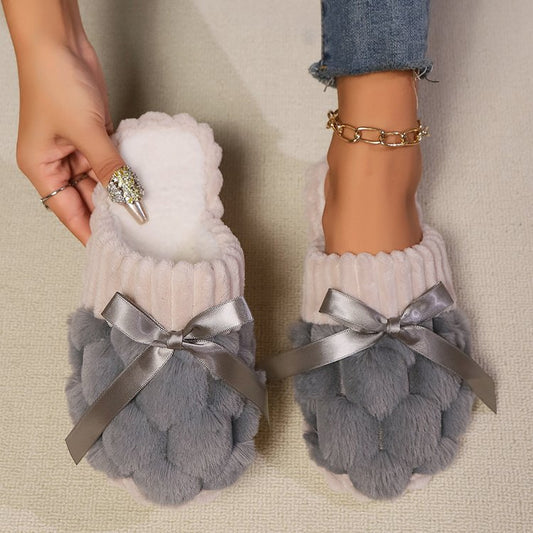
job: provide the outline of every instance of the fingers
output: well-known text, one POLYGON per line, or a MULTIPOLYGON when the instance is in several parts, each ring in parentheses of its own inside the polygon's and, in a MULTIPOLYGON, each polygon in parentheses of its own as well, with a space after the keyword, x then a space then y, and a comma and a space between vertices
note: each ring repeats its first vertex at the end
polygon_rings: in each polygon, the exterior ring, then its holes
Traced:
MULTIPOLYGON (((116 147, 103 126, 93 125, 90 130, 85 130, 81 140, 76 144, 79 149, 89 161, 91 167, 99 181, 106 187, 109 183, 111 176, 115 170, 126 165, 116 147)), ((139 194, 134 201, 130 201, 122 202, 132 217, 140 224, 144 224, 148 219, 146 212, 140 198, 142 197, 142 190, 139 188, 139 194)))
POLYGON ((92 194, 96 185, 96 181, 86 174, 72 179, 72 183, 77 190, 80 196, 87 206, 90 213, 92 213, 94 209, 94 206, 92 198, 92 194))
POLYGON ((90 128, 78 143, 78 148, 87 159, 98 180, 105 186, 107 185, 112 173, 118 168, 125 164, 116 147, 107 133, 105 128, 97 125, 90 128))
POLYGON ((75 150, 69 157, 69 163, 71 176, 69 182, 76 187, 80 195, 85 202, 91 214, 94 209, 94 206, 92 198, 92 194, 95 186, 98 181, 95 174, 90 167, 90 164, 86 157, 77 150, 75 150))
MULTIPOLYGON (((80 241, 85 246, 91 233, 89 224, 90 212, 86 203, 76 188, 72 186, 68 187, 47 201, 47 205, 55 214, 59 219, 80 241)), ((80 187, 82 183, 93 181, 88 178, 78 183, 77 187, 80 187)))
MULTIPOLYGON (((111 115, 109 115, 106 122, 106 131, 108 135, 112 135, 114 131, 114 127, 113 122, 110 116, 111 115)), ((107 114, 106 115, 107 117, 107 114)))
POLYGON ((73 152, 60 161, 51 162, 44 165, 34 164, 30 161, 25 167, 25 172, 34 186, 42 197, 63 186, 67 187, 47 200, 46 205, 75 236, 85 245, 90 235, 89 217, 94 207, 92 201, 92 192, 96 182, 89 177, 79 180, 84 176, 88 163, 84 157, 73 152), (72 187, 71 179, 77 183, 72 187))
POLYGON ((74 182, 78 176, 79 177, 84 174, 88 175, 91 179, 93 181, 97 183, 99 181, 95 173, 92 169, 88 160, 79 150, 75 150, 71 155, 70 166, 70 174, 71 178, 74 182))

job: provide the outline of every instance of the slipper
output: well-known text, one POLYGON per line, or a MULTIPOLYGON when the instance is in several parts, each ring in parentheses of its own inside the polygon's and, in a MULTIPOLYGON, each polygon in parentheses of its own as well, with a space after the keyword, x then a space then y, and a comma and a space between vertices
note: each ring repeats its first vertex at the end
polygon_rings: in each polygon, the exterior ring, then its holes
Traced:
POLYGON ((244 282, 244 256, 238 240, 222 221, 223 207, 219 197, 223 177, 219 169, 222 153, 209 126, 184 113, 173 116, 150 111, 137 119, 122 120, 112 138, 124 159, 141 180, 145 193, 143 200, 149 221, 140 226, 122 205, 112 202, 103 186, 97 184, 93 196, 95 208, 90 220, 92 233, 87 246, 87 260, 80 308, 69 318, 69 334, 71 374, 65 388, 70 416, 76 426, 65 440, 76 463, 84 456, 94 469, 104 472, 111 481, 126 488, 138 502, 174 507, 192 501, 205 500, 236 481, 255 458, 254 437, 258 430, 261 406, 256 396, 246 394, 246 386, 264 391, 264 372, 254 371, 255 345, 253 322, 243 298, 244 282), (168 359, 114 415, 102 433, 95 432, 97 400, 109 402, 99 411, 103 414, 127 386, 123 372, 137 360, 137 371, 147 371, 139 361, 141 355, 168 359), (115 386, 115 399, 104 395, 122 375, 121 387, 115 386), (219 366, 230 365, 229 382, 219 372, 219 366), (243 318, 234 323, 226 316, 233 311, 243 318), (238 390, 237 372, 245 386, 238 390), (218 329, 206 323, 218 320, 218 329))
MULTIPOLYGON (((434 474, 450 465, 457 452, 459 442, 469 423, 474 396, 469 384, 456 374, 425 357, 389 333, 388 325, 386 332, 377 336, 379 340, 358 352, 347 350, 344 358, 334 357, 329 364, 308 366, 312 370, 285 373, 294 376, 295 398, 301 409, 305 422, 304 436, 311 458, 325 474, 333 489, 352 493, 366 499, 394 499, 411 489, 423 488, 434 474)), ((446 310, 424 321, 425 334, 429 329, 441 344, 461 357, 472 369, 478 365, 470 359, 470 329, 465 315, 456 305, 451 273, 442 236, 422 221, 420 206, 417 202, 423 233, 421 243, 391 253, 325 254, 321 217, 324 207, 324 181, 328 166, 325 160, 309 168, 306 197, 311 240, 305 260, 301 319, 291 331, 291 340, 302 359, 316 356, 309 348, 310 343, 332 337, 348 329, 342 317, 335 320, 324 308, 334 309, 341 300, 347 305, 357 305, 384 322, 390 317, 399 317, 412 302, 433 296, 436 292, 447 295, 446 310)), ((478 368, 474 370, 489 390, 493 386, 490 379, 478 368)), ((274 364, 287 365, 282 353, 274 364)), ((347 337, 354 332, 341 333, 347 337)))

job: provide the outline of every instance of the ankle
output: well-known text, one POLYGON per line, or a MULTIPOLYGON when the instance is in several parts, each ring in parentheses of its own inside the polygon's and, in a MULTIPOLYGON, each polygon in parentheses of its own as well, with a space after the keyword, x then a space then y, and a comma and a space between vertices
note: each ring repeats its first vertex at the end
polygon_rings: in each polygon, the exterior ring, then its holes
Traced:
POLYGON ((407 200, 414 197, 422 175, 422 159, 420 147, 416 145, 398 148, 394 148, 364 144, 353 145, 345 142, 334 134, 327 154, 328 170, 328 194, 335 196, 347 196, 351 198, 362 193, 371 191, 384 197, 394 197, 407 200))
POLYGON ((396 148, 368 145, 350 145, 334 136, 328 155, 329 168, 324 186, 325 206, 322 222, 324 232, 326 253, 356 253, 367 252, 373 254, 383 251, 389 253, 394 250, 404 249, 420 242, 422 235, 416 207, 415 195, 422 173, 422 160, 419 146, 396 148))
POLYGON ((337 77, 338 102, 339 116, 344 122, 357 125, 376 126, 386 130, 401 130, 416 126, 418 110, 417 88, 415 79, 412 71, 392 71, 376 72, 354 76, 337 77))
MULTIPOLYGON (((415 196, 422 172, 422 159, 419 145, 400 147, 379 146, 364 143, 350 144, 333 134, 327 158, 329 169, 325 185, 325 208, 322 220, 327 253, 357 253, 366 252, 374 254, 380 251, 389 252, 409 247, 421 241, 422 234, 415 202, 415 196)), ((338 77, 337 82, 340 121, 355 126, 373 126, 388 131, 404 130, 416 126, 417 108, 416 83, 412 71, 387 71, 354 76, 338 77)))
POLYGON ((327 194, 322 220, 325 242, 325 252, 329 254, 364 253, 376 254, 381 251, 389 253, 395 250, 402 250, 420 242, 422 238, 422 233, 414 195, 408 194, 392 194, 369 188, 361 188, 358 194, 350 196, 340 194, 336 195, 327 194))

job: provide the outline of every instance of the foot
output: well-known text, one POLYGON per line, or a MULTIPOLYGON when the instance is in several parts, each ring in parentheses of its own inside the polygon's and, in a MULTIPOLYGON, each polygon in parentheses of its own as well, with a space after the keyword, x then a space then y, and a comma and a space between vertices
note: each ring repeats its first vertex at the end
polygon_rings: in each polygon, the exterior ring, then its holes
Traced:
MULTIPOLYGON (((391 499, 399 497, 407 490, 421 488, 435 474, 450 465, 456 455, 460 440, 468 425, 474 395, 467 385, 444 368, 426 359, 393 336, 386 335, 375 345, 361 352, 294 377, 295 396, 307 425, 304 436, 311 459, 325 471, 337 490, 360 493, 372 499, 391 499)), ((451 270, 442 236, 426 223, 420 243, 395 253, 338 255, 325 253, 320 219, 324 208, 324 180, 328 165, 323 161, 309 170, 306 193, 310 240, 304 265, 301 320, 294 326, 291 337, 294 348, 303 346, 346 329, 344 325, 320 311, 325 294, 331 287, 357 299, 388 317, 399 316, 408 304, 438 282, 442 282, 454 298, 451 270)), ((469 355, 471 345, 468 323, 459 308, 440 314, 427 326, 469 355)))
MULTIPOLYGON (((325 183, 325 207, 322 220, 325 238, 326 253, 365 252, 375 254, 380 251, 389 252, 411 246, 421 241, 422 234, 415 201, 415 195, 422 173, 422 159, 419 145, 397 148, 363 143, 351 144, 344 141, 334 133, 328 153, 329 170, 325 183)), ((344 123, 355 125, 376 126, 389 131, 407 129, 416 125, 417 115, 416 88, 412 71, 393 71, 338 78, 339 116, 344 123)))

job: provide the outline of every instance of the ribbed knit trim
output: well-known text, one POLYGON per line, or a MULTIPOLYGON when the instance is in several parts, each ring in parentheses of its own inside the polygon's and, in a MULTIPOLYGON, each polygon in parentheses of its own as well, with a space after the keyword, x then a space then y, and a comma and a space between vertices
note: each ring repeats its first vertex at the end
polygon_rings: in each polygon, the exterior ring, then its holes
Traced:
POLYGON ((180 329, 196 314, 212 306, 243 294, 244 286, 244 256, 238 240, 219 218, 206 219, 206 228, 211 232, 219 247, 221 257, 197 262, 160 260, 144 256, 133 250, 120 238, 120 231, 109 209, 109 200, 103 187, 98 186, 93 195, 95 209, 91 218, 92 234, 87 246, 87 263, 84 275, 82 306, 93 310, 95 316, 99 316, 115 292, 119 291, 132 299, 167 328, 180 329))
POLYGON ((306 192, 310 235, 312 240, 305 259, 303 296, 301 314, 303 320, 319 324, 334 324, 333 320, 318 312, 328 288, 335 288, 356 297, 388 317, 396 316, 415 298, 439 281, 443 283, 455 300, 451 271, 442 237, 434 228, 422 223, 423 236, 421 242, 411 247, 389 253, 381 252, 375 255, 367 253, 324 254, 324 238, 320 220, 324 205, 323 184, 327 165, 322 162, 310 168, 306 192))

